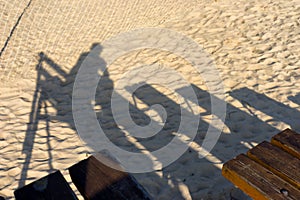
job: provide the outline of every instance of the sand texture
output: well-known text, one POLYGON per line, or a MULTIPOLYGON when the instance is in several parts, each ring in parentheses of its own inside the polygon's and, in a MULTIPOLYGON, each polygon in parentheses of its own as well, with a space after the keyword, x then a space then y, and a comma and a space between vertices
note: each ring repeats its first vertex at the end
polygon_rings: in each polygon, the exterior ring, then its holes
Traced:
MULTIPOLYGON (((72 98, 73 84, 78 70, 93 46, 101 43, 116 34, 144 27, 158 27, 173 30, 194 40, 209 54, 219 72, 224 87, 225 101, 227 105, 225 124, 220 139, 207 157, 199 159, 199 151, 212 117, 210 93, 203 77, 185 59, 170 52, 157 49, 145 49, 129 52, 115 60, 108 68, 107 72, 97 72, 104 77, 97 88, 96 100, 93 104, 96 114, 103 129, 113 143, 127 150, 135 151, 141 144, 150 151, 156 150, 167 144, 178 127, 180 120, 179 108, 181 104, 174 91, 162 86, 149 84, 135 91, 136 101, 131 99, 133 121, 139 125, 148 125, 150 116, 159 125, 167 123, 160 134, 142 142, 125 135, 123 131, 115 122, 109 107, 112 90, 128 71, 133 71, 144 66, 152 66, 154 70, 145 69, 145 73, 128 82, 128 89, 137 82, 149 79, 164 80, 179 90, 185 86, 175 76, 171 76, 167 73, 159 73, 156 66, 163 66, 176 71, 192 85, 199 101, 194 102, 188 97, 183 97, 183 101, 195 106, 200 119, 196 137, 187 150, 178 160, 162 170, 133 175, 155 199, 244 199, 248 198, 221 175, 222 164, 228 160, 265 140, 269 140, 273 135, 286 128, 300 132, 300 0, 248 0, 186 1, 182 0, 144 1, 136 1, 63 0, 57 1, 52 0, 8 1, 0 0, 0 81, 0 194, 12 200, 14 190, 56 170, 61 170, 69 182, 67 168, 89 155, 89 150, 81 140, 77 133, 72 114, 72 98), (160 113, 148 107, 155 104, 161 104, 166 107, 165 112, 160 113)), ((191 122, 184 125, 193 129, 195 125, 191 122)), ((130 120, 120 115, 118 120, 130 120)), ((162 42, 169 37, 162 36, 162 42)), ((183 106, 186 111, 190 110, 183 106)))

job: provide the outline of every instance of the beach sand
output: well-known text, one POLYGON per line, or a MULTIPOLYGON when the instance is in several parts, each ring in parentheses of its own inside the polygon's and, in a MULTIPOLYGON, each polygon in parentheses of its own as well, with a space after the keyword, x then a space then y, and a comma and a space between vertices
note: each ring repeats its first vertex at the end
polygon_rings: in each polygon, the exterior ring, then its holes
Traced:
MULTIPOLYGON (((210 94, 203 77, 183 58, 166 51, 149 49, 129 52, 115 60, 109 68, 101 85, 103 92, 99 94, 95 103, 95 110, 107 135, 117 146, 130 149, 134 141, 123 139, 121 129, 114 123, 111 114, 107 109, 110 99, 107 95, 126 72, 140 66, 160 65, 175 70, 192 85, 198 97, 197 108, 201 118, 198 133, 186 152, 176 161, 162 170, 133 175, 155 199, 241 199, 248 198, 221 175, 222 164, 228 160, 265 140, 269 140, 273 135, 286 128, 300 132, 300 1, 271 0, 265 1, 253 0, 183 1, 179 0, 149 1, 111 1, 79 0, 68 1, 38 0, 8 1, 0 0, 0 46, 1 50, 0 65, 0 194, 13 200, 13 191, 56 170, 61 170, 70 183, 67 168, 90 155, 89 150, 77 134, 72 114, 72 90, 77 71, 93 44, 100 44, 114 35, 139 28, 156 27, 172 30, 193 39, 209 54, 219 72, 224 88, 225 100, 227 104, 226 117, 221 136, 210 154, 204 158, 198 158, 199 150, 211 119, 210 94)), ((171 107, 168 119, 170 123, 165 133, 169 133, 176 129, 181 114, 173 110, 180 104, 176 99, 176 94, 165 87, 149 85, 135 94, 140 96, 133 111, 137 124, 146 124, 148 118, 141 118, 146 114, 153 117, 157 122, 163 122, 162 116, 149 109, 149 105, 162 102, 171 107)), ((162 134, 158 140, 152 139, 144 143, 150 150, 165 146, 170 140, 170 135, 162 134)), ((177 80, 170 77, 153 73, 160 78, 169 80, 176 86, 177 80)), ((146 74, 128 83, 128 86, 147 78, 146 74)), ((187 125, 194 128, 192 123, 187 125)), ((184 97, 187 102, 189 97, 184 97)))

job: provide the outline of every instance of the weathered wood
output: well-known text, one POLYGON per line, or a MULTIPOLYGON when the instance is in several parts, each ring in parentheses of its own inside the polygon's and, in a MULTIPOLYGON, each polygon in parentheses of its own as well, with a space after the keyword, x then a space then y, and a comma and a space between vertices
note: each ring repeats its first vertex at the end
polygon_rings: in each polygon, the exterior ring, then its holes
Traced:
POLYGON ((300 199, 300 191, 295 187, 277 176, 269 170, 262 166, 245 155, 242 154, 224 164, 222 171, 223 176, 227 178, 246 193, 254 199, 264 200, 265 199, 272 199, 276 200, 287 199, 293 199, 297 200, 300 199))
POLYGON ((60 171, 56 171, 58 172, 53 173, 42 178, 34 182, 16 190, 14 193, 16 200, 70 200, 76 200, 78 199, 71 188, 67 182, 64 178, 60 171))
POLYGON ((287 129, 278 134, 273 137, 272 138, 271 143, 283 149, 296 157, 300 159, 300 134, 297 133, 289 129, 287 129))
MULTIPOLYGON (((138 184, 134 177, 127 173, 109 167, 100 162, 98 159, 92 156, 76 164, 69 168, 69 172, 72 180, 75 185, 79 191, 85 199, 96 200, 104 200, 108 199, 123 200, 141 200, 145 199, 150 200, 150 195, 146 192, 142 186, 138 184)), ((116 167, 118 164, 111 161, 116 167)))
POLYGON ((271 144, 267 142, 263 142, 258 145, 252 149, 248 151, 247 155, 252 159, 254 160, 274 173, 288 182, 300 189, 300 159, 299 159, 284 151, 278 147, 271 144))

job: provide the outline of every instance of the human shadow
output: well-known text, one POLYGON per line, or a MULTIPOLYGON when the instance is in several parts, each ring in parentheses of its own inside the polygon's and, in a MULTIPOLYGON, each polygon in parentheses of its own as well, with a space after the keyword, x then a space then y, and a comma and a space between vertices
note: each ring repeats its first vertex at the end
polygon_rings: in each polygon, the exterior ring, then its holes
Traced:
MULTIPOLYGON (((61 122, 67 123, 70 129, 76 130, 72 112, 72 95, 75 78, 80 67, 93 49, 98 48, 97 60, 103 64, 101 71, 101 78, 96 89, 95 102, 92 106, 102 129, 111 142, 122 149, 132 152, 142 152, 140 146, 151 152, 160 149, 169 143, 174 137, 174 132, 178 131, 182 113, 178 103, 149 84, 145 84, 133 92, 132 97, 145 104, 147 108, 140 108, 134 103, 128 103, 130 115, 135 124, 142 126, 147 126, 151 120, 147 113, 152 105, 160 104, 166 111, 166 116, 157 116, 162 121, 153 121, 162 128, 157 134, 148 138, 135 138, 135 142, 130 141, 124 132, 118 125, 113 115, 111 101, 114 89, 114 82, 106 68, 106 63, 101 57, 102 46, 95 42, 89 52, 83 52, 69 73, 43 53, 39 53, 39 61, 37 65, 37 83, 35 91, 28 125, 22 151, 26 155, 18 187, 24 186, 32 156, 33 147, 40 122, 44 121, 46 125, 48 158, 44 159, 48 164, 48 172, 53 171, 53 158, 49 139, 60 133, 51 133, 50 123, 61 122), (56 114, 51 114, 49 110, 57 110, 56 114)), ((241 102, 244 109, 227 103, 227 114, 224 123, 230 133, 222 133, 218 141, 208 157, 200 159, 197 147, 201 147, 210 123, 203 119, 212 114, 211 103, 211 97, 221 102, 222 100, 192 84, 197 100, 188 99, 202 108, 197 129, 197 134, 193 141, 194 142, 180 158, 160 171, 138 174, 134 174, 156 199, 184 198, 183 192, 191 193, 193 199, 203 198, 203 193, 208 193, 207 199, 218 188, 229 183, 221 176, 220 164, 245 151, 264 140, 268 140, 279 131, 254 113, 250 107, 260 111, 271 116, 276 120, 282 121, 288 124, 293 128, 298 129, 294 122, 281 113, 288 113, 289 117, 299 117, 299 112, 262 94, 256 92, 247 88, 232 91, 230 95, 241 102), (279 114, 266 107, 266 105, 278 108, 279 114), (210 184, 212 178, 216 180, 215 185, 210 184), (163 192, 158 191, 159 187, 163 192)), ((299 103, 299 95, 292 99, 299 103)), ((122 99, 121 94, 116 94, 118 98, 122 99)), ((174 92, 180 93, 182 88, 174 92)), ((127 86, 129 92, 131 86, 127 86)))
MULTIPOLYGON (((47 123, 45 129, 47 134, 46 136, 47 140, 45 144, 48 157, 43 159, 48 165, 47 173, 55 171, 53 164, 53 158, 51 151, 55 147, 51 147, 50 140, 56 137, 55 134, 61 134, 59 133, 52 133, 51 131, 50 123, 62 122, 68 124, 68 128, 76 130, 72 112, 72 93, 77 72, 91 51, 81 54, 77 62, 69 73, 61 67, 57 63, 42 52, 38 55, 39 59, 37 66, 36 65, 37 75, 36 86, 33 98, 31 111, 24 141, 22 152, 25 156, 18 187, 24 186, 26 180, 29 180, 27 176, 30 169, 30 163, 33 157, 34 144, 37 137, 37 132, 39 131, 41 122, 47 123), (56 113, 51 113, 54 109, 56 113)), ((114 87, 113 81, 110 78, 110 76, 104 65, 102 69, 102 76, 95 96, 96 102, 93 106, 100 125, 108 137, 115 145, 120 146, 127 151, 140 152, 140 150, 132 142, 128 141, 123 131, 119 129, 115 121, 111 112, 111 97, 114 87), (97 111, 97 106, 101 106, 101 110, 97 111)), ((149 120, 149 117, 130 104, 130 108, 134 110, 137 114, 139 119, 149 120)), ((94 43, 91 48, 96 54, 95 50, 96 46, 99 50, 98 55, 102 54, 101 53, 102 48, 98 43, 94 43)), ((97 61, 105 64, 105 61, 99 57, 97 61)))

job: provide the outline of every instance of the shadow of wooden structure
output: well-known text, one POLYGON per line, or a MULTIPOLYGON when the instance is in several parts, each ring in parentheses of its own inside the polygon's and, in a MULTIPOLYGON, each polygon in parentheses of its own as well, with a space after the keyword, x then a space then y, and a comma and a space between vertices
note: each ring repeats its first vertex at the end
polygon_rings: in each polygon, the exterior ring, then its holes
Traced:
POLYGON ((224 164, 222 171, 223 175, 224 176, 247 194, 254 199, 293 199, 297 200, 300 199, 300 134, 297 133, 289 129, 287 129, 272 137, 272 138, 270 143, 265 141, 259 144, 247 152, 247 155, 241 154, 224 164))
MULTIPOLYGON (((73 183, 84 198, 88 200, 102 200, 106 199, 125 200, 148 200, 152 199, 146 190, 137 182, 133 176, 128 173, 124 172, 119 164, 106 156, 101 154, 97 154, 79 162, 68 169, 73 183), (103 159, 107 159, 105 163, 109 162, 109 164, 113 165, 115 169, 111 168, 99 161, 103 159)), ((74 200, 78 199, 74 192, 59 170, 38 180, 18 189, 14 192, 16 200, 59 200, 63 199, 68 200, 74 200)))

